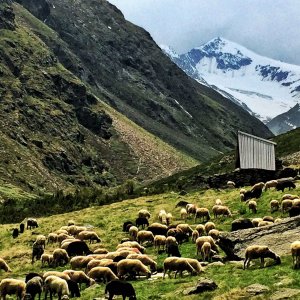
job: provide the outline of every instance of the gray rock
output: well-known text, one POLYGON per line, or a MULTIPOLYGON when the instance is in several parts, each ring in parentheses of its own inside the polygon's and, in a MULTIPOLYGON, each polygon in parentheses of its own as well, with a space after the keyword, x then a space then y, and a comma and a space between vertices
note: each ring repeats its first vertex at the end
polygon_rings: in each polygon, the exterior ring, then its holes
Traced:
MULTIPOLYGON (((285 288, 277 291, 273 294, 271 295, 270 300, 280 300, 289 299, 297 296, 297 299, 299 299, 300 290, 298 289, 285 288)), ((294 299, 296 299, 295 297, 294 299)))
POLYGON ((218 287, 216 283, 213 281, 209 279, 205 278, 200 278, 197 283, 195 287, 190 288, 186 289, 183 293, 185 295, 197 294, 208 291, 212 291, 216 289, 218 287))
POLYGON ((247 287, 246 288, 246 292, 253 296, 254 295, 256 295, 268 292, 269 290, 270 292, 270 288, 266 286, 259 284, 253 284, 247 287))
POLYGON ((213 262, 208 264, 209 268, 211 266, 224 266, 224 263, 223 263, 219 261, 215 262, 213 262))

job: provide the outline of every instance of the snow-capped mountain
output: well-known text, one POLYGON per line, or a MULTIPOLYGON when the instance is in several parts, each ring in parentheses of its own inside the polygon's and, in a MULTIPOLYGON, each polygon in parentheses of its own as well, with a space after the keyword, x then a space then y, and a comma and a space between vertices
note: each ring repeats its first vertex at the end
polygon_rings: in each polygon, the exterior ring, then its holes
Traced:
POLYGON ((251 113, 266 123, 278 115, 287 111, 298 103, 300 103, 300 66, 285 63, 265 57, 261 56, 246 48, 240 45, 222 38, 218 37, 199 47, 194 48, 187 53, 179 55, 173 50, 165 46, 161 46, 162 50, 181 68, 189 75, 203 84, 208 85, 236 103, 238 103, 251 113))

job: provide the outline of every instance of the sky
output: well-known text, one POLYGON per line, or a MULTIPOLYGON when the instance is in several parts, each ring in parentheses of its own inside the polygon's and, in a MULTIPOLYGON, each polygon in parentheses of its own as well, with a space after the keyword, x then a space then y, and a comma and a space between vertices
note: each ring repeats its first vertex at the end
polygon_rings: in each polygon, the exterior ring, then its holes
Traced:
POLYGON ((300 0, 294 0, 108 0, 121 10, 127 20, 146 29, 157 43, 170 46, 179 54, 184 53, 195 47, 199 46, 218 36, 222 37, 240 44, 261 55, 294 64, 300 65, 300 0))

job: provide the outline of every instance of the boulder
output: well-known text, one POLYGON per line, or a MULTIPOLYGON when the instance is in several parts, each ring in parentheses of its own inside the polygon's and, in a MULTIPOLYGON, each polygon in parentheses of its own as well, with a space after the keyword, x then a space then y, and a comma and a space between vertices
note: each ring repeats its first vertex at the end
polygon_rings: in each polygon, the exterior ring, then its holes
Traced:
POLYGON ((271 295, 270 300, 276 300, 293 299, 299 299, 300 291, 299 289, 284 288, 277 291, 275 293, 271 295), (297 298, 294 298, 295 297, 297 298))
POLYGON ((198 294, 204 292, 208 291, 212 291, 216 289, 218 287, 216 283, 213 281, 209 279, 205 278, 200 278, 197 283, 195 287, 189 288, 184 291, 184 295, 198 294))
POLYGON ((246 248, 250 245, 256 244, 265 245, 269 246, 270 249, 275 252, 279 255, 285 255, 290 253, 290 244, 294 241, 299 239, 300 233, 300 216, 295 216, 297 217, 283 219, 282 222, 262 227, 240 230, 228 233, 229 232, 224 232, 220 233, 219 240, 218 244, 222 250, 226 253, 228 259, 233 260, 240 260, 244 259, 244 253, 246 248))
POLYGON ((253 284, 245 288, 247 293, 252 296, 268 292, 270 289, 270 288, 264 285, 258 284, 253 284))

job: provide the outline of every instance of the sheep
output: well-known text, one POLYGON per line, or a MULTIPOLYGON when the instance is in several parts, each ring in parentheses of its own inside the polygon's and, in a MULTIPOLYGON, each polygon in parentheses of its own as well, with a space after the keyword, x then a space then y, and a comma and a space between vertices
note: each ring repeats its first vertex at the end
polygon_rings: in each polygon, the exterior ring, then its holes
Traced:
MULTIPOLYGON (((195 229, 196 230, 198 231, 199 235, 200 236, 204 234, 205 230, 205 226, 202 224, 198 224, 195 229)), ((211 223, 213 222, 209 222, 207 223, 211 223)))
POLYGON ((81 289, 81 284, 85 284, 88 286, 90 286, 94 284, 95 282, 95 280, 86 275, 83 271, 65 270, 62 272, 66 274, 70 277, 70 279, 79 284, 79 288, 81 289))
POLYGON ((68 263, 69 261, 69 256, 66 250, 58 248, 53 251, 53 260, 54 266, 64 265, 68 263))
POLYGON ((262 221, 260 222, 259 222, 257 227, 262 227, 266 226, 271 225, 274 223, 270 221, 262 221))
POLYGON ((280 206, 279 201, 277 200, 271 200, 270 203, 270 207, 271 213, 272 213, 279 210, 280 206))
POLYGON ((68 226, 70 226, 75 225, 75 221, 73 220, 68 220, 67 225, 68 226))
POLYGON ((96 254, 107 254, 108 252, 109 251, 105 248, 98 248, 94 250, 93 253, 96 254))
POLYGON ((208 232, 208 236, 211 236, 215 241, 218 240, 220 232, 218 231, 220 230, 214 229, 213 229, 208 232))
POLYGON ((201 236, 203 237, 199 237, 196 241, 196 250, 197 248, 196 254, 197 256, 200 252, 201 254, 201 249, 204 242, 209 242, 211 245, 212 250, 216 251, 218 254, 218 249, 216 244, 215 243, 214 239, 210 236, 201 236))
POLYGON ((245 194, 247 192, 246 189, 242 188, 241 190, 240 188, 240 194, 245 194))
POLYGON ((145 266, 149 266, 151 271, 151 272, 155 272, 157 268, 157 263, 152 259, 148 256, 144 254, 129 254, 126 259, 137 259, 141 261, 145 266))
POLYGON ((145 218, 149 219, 151 216, 150 212, 149 211, 145 209, 141 209, 138 213, 138 217, 141 218, 145 218))
POLYGON ((251 199, 248 203, 248 206, 249 210, 252 210, 252 213, 257 213, 257 205, 256 201, 252 200, 251 199))
POLYGON ((135 248, 137 248, 142 254, 145 250, 145 248, 139 244, 139 243, 135 241, 130 241, 132 242, 126 242, 122 244, 117 245, 117 249, 126 247, 135 248))
POLYGON ((235 183, 232 181, 227 181, 227 187, 230 188, 235 188, 235 183))
POLYGON ((254 227, 258 227, 259 223, 263 221, 263 219, 261 218, 254 218, 253 220, 252 218, 252 223, 254 227))
POLYGON ((81 243, 81 240, 73 238, 70 238, 63 240, 60 245, 60 249, 61 248, 66 250, 71 243, 75 241, 80 241, 81 243))
POLYGON ((154 242, 154 236, 152 232, 150 231, 142 230, 138 232, 137 237, 137 241, 140 245, 141 244, 145 242, 149 242, 153 244, 154 242))
POLYGON ((168 275, 170 279, 171 278, 170 273, 171 271, 175 271, 175 279, 179 271, 181 278, 184 270, 190 272, 191 276, 197 272, 195 270, 187 260, 188 259, 176 257, 169 257, 165 259, 163 265, 164 271, 163 278, 165 278, 165 275, 168 271, 168 275))
POLYGON ((282 222, 282 219, 280 218, 276 218, 274 221, 274 223, 278 223, 282 222))
POLYGON ((35 243, 40 245, 44 247, 42 248, 45 248, 46 242, 46 236, 44 235, 38 235, 36 238, 36 239, 35 243))
POLYGON ((81 296, 78 284, 72 280, 67 280, 67 284, 69 289, 70 297, 70 298, 79 297, 81 296))
POLYGON ((274 218, 271 216, 264 216, 263 219, 263 221, 267 221, 275 223, 274 222, 274 218))
POLYGON ((178 245, 178 243, 175 238, 176 237, 170 236, 166 238, 166 248, 167 248, 171 245, 178 245))
POLYGON ((172 215, 171 213, 167 213, 166 218, 167 225, 170 225, 172 221, 173 216, 172 215))
POLYGON ((300 206, 300 199, 298 198, 292 200, 293 202, 292 206, 296 207, 294 206, 300 206))
POLYGON ((234 220, 231 224, 231 231, 241 230, 242 229, 253 228, 254 226, 251 220, 247 218, 241 218, 234 220))
POLYGON ((137 225, 135 226, 139 228, 141 225, 143 229, 145 227, 146 226, 144 225, 149 226, 149 222, 147 218, 143 217, 138 217, 136 220, 135 224, 137 225))
POLYGON ((39 227, 38 224, 37 220, 32 218, 28 218, 27 220, 27 224, 26 229, 30 229, 31 230, 33 228, 37 228, 39 227))
POLYGON ((26 296, 29 295, 30 295, 30 299, 35 299, 35 297, 38 293, 39 297, 39 299, 41 298, 41 294, 43 290, 43 280, 40 276, 36 276, 29 280, 26 284, 26 296))
POLYGON ((32 248, 32 264, 34 263, 34 259, 40 260, 41 256, 44 252, 44 249, 42 245, 38 244, 35 242, 34 241, 32 248))
POLYGON ((43 277, 44 282, 49 276, 55 276, 65 280, 70 280, 70 276, 68 274, 58 271, 48 271, 44 273, 42 279, 43 277))
POLYGON ((294 269, 295 269, 299 268, 300 264, 300 241, 294 241, 291 245, 290 247, 293 261, 293 265, 294 269))
POLYGON ((92 231, 80 231, 82 232, 78 233, 77 238, 83 241, 84 240, 89 240, 91 244, 93 242, 91 241, 101 242, 101 240, 97 234, 96 232, 92 231))
POLYGON ((85 226, 73 226, 71 227, 67 227, 66 230, 70 230, 70 234, 74 235, 72 236, 77 236, 80 232, 85 231, 86 231, 89 229, 85 226))
POLYGON ((131 239, 135 241, 137 239, 138 229, 136 226, 132 226, 130 227, 128 232, 130 237, 131 237, 131 239))
POLYGON ((131 221, 127 221, 123 223, 123 232, 128 232, 128 231, 130 227, 127 225, 133 225, 133 222, 131 221))
POLYGON ((197 208, 195 204, 187 204, 186 207, 187 212, 188 216, 194 215, 196 212, 196 208, 197 208))
POLYGON ((254 184, 251 189, 250 191, 252 192, 256 190, 262 190, 264 188, 265 184, 264 182, 261 182, 254 184))
POLYGON ((18 228, 13 228, 12 235, 12 236, 14 239, 18 237, 19 233, 19 232, 18 228))
POLYGON ((60 230, 56 230, 55 232, 57 235, 62 234, 68 235, 68 231, 66 230, 58 229, 60 230))
POLYGON ((216 228, 216 225, 212 222, 207 222, 204 226, 204 228, 207 235, 210 230, 211 232, 211 230, 216 228))
POLYGON ((113 262, 113 259, 109 259, 103 258, 105 259, 94 259, 90 260, 86 266, 85 271, 85 273, 87 273, 92 269, 95 267, 102 266, 107 266, 103 264, 106 263, 110 262, 109 263, 113 262))
POLYGON ((66 250, 70 258, 71 257, 77 255, 88 255, 92 253, 88 246, 84 241, 79 241, 75 240, 68 245, 67 246, 65 250, 66 250))
POLYGON ((204 271, 204 270, 201 265, 197 259, 187 258, 185 258, 187 261, 194 269, 198 275, 202 272, 204 271))
POLYGON ((184 242, 188 242, 189 240, 189 235, 183 232, 179 231, 177 232, 176 232, 174 236, 176 240, 179 243, 177 244, 182 244, 184 242))
POLYGON ((271 181, 267 181, 265 184, 265 191, 268 191, 266 190, 273 187, 274 188, 276 188, 276 187, 278 183, 278 181, 276 180, 269 180, 271 181))
POLYGON ((59 235, 58 233, 57 242, 62 243, 63 240, 68 239, 73 237, 65 233, 60 233, 59 235))
POLYGON ((284 191, 285 188, 289 188, 289 191, 292 187, 292 189, 296 188, 296 185, 291 181, 284 181, 282 182, 278 182, 277 187, 276 185, 276 190, 279 191, 285 192, 284 191))
POLYGON ((43 276, 39 274, 34 272, 29 272, 31 273, 26 274, 25 279, 25 283, 26 283, 31 279, 35 277, 40 277, 43 281, 43 276))
POLYGON ((19 226, 19 232, 22 233, 23 233, 25 228, 25 224, 23 223, 22 222, 19 226))
POLYGON ((166 252, 169 258, 169 256, 177 257, 181 257, 181 254, 179 250, 178 243, 176 244, 172 244, 167 247, 166 248, 166 252))
POLYGON ((136 259, 126 259, 119 261, 117 264, 117 270, 118 276, 119 278, 123 278, 126 274, 132 275, 134 274, 141 275, 139 274, 146 275, 147 279, 151 277, 151 273, 147 266, 144 265, 140 260, 136 259))
POLYGON ((68 286, 67 281, 56 276, 51 275, 46 278, 44 288, 45 286, 45 300, 47 299, 48 292, 50 292, 50 299, 52 299, 52 294, 55 293, 58 295, 58 299, 69 299, 68 294, 69 296, 69 290, 68 286))
POLYGON ((197 217, 202 218, 203 223, 205 218, 206 220, 206 222, 210 220, 210 216, 209 211, 207 208, 197 208, 195 213, 194 220, 196 224, 197 217))
POLYGON ((176 227, 177 230, 181 230, 184 233, 190 236, 192 234, 193 230, 190 226, 189 224, 178 224, 176 227))
POLYGON ((179 230, 178 230, 174 228, 172 228, 167 231, 167 236, 174 236, 175 238, 176 233, 181 232, 183 231, 179 230))
POLYGON ((293 205, 293 200, 288 199, 284 199, 286 200, 283 200, 281 204, 282 210, 283 213, 287 212, 293 205))
POLYGON ((156 247, 159 252, 161 245, 163 250, 165 249, 166 241, 166 237, 163 235, 156 235, 154 238, 154 250, 156 247))
POLYGON ((298 195, 286 194, 282 196, 282 200, 288 199, 292 200, 297 199, 300 197, 298 195))
POLYGON ((211 244, 208 242, 204 242, 202 246, 201 247, 200 254, 201 252, 202 260, 205 261, 210 261, 211 259, 212 253, 211 244))
POLYGON ((214 216, 214 218, 218 218, 219 215, 226 216, 227 216, 231 217, 232 215, 228 207, 226 206, 219 206, 215 205, 215 207, 214 205, 212 209, 214 216))
POLYGON ((244 194, 240 194, 241 200, 242 201, 246 201, 253 198, 257 198, 256 199, 260 198, 260 197, 262 193, 262 188, 260 189, 258 188, 250 191, 246 191, 244 194))
POLYGON ((167 224, 167 214, 165 210, 160 210, 158 217, 159 221, 164 224, 167 224))
POLYGON ((76 256, 72 258, 71 257, 70 264, 72 268, 73 269, 86 268, 87 264, 92 260, 95 259, 91 256, 76 256))
POLYGON ((216 205, 222 205, 222 201, 220 199, 216 199, 215 204, 216 205))
POLYGON ((52 266, 53 260, 53 255, 51 254, 47 254, 43 253, 41 257, 42 268, 43 266, 44 268, 44 264, 47 262, 48 264, 48 268, 51 264, 52 266))
POLYGON ((264 267, 264 259, 266 258, 270 258, 274 259, 276 264, 280 264, 281 262, 281 260, 279 256, 268 248, 268 246, 262 245, 251 245, 253 246, 249 246, 246 248, 245 257, 243 269, 249 268, 250 262, 253 259, 261 258, 261 267, 264 267))
POLYGON ((168 229, 167 225, 162 224, 158 223, 152 223, 147 229, 147 230, 152 232, 154 236, 155 235, 166 235, 168 230, 168 229))
POLYGON ((180 211, 180 218, 184 220, 185 221, 186 221, 188 214, 187 215, 187 210, 184 208, 183 207, 180 211))
POLYGON ((23 300, 22 299, 24 298, 25 294, 26 286, 25 282, 20 280, 9 278, 5 279, 3 279, 0 284, 0 293, 1 299, 6 299, 6 295, 17 295, 17 299, 23 300))
POLYGON ((112 300, 114 297, 114 295, 122 295, 123 299, 124 300, 127 298, 125 297, 129 297, 129 300, 136 300, 136 294, 132 284, 129 283, 124 281, 118 280, 112 280, 106 285, 105 290, 105 294, 109 293, 109 297, 108 300, 112 300))
POLYGON ((6 272, 12 272, 12 271, 11 269, 5 261, 4 259, 0 258, 0 271, 1 269, 4 270, 6 272))
POLYGON ((49 233, 47 238, 47 242, 48 244, 52 243, 56 243, 58 238, 58 234, 56 233, 49 233))
POLYGON ((197 230, 193 230, 192 235, 192 241, 194 244, 196 240, 199 236, 199 232, 197 230))

